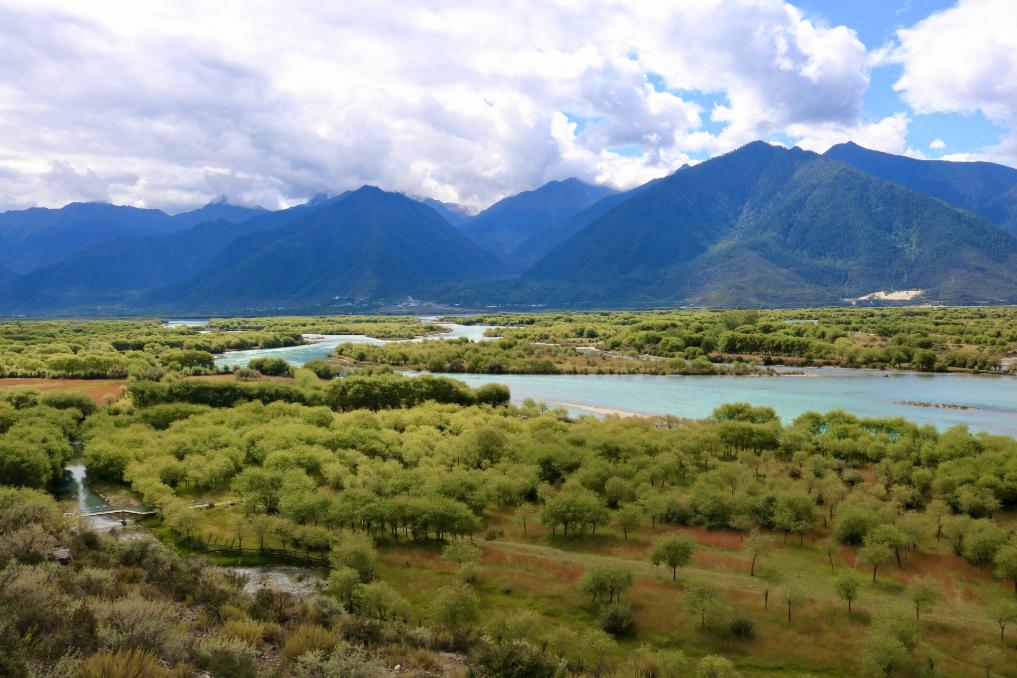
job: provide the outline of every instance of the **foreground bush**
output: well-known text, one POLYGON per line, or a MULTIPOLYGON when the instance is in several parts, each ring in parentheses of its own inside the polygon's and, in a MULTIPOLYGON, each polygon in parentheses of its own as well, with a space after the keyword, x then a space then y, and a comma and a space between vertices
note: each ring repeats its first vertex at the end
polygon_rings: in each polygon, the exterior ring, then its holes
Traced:
POLYGON ((232 678, 253 678, 257 675, 255 651, 246 641, 234 637, 213 637, 198 642, 195 647, 195 657, 199 666, 215 676, 228 676, 232 678))
POLYGON ((77 678, 158 678, 166 675, 166 671, 152 654, 139 650, 129 650, 98 654, 80 663, 77 668, 77 678))

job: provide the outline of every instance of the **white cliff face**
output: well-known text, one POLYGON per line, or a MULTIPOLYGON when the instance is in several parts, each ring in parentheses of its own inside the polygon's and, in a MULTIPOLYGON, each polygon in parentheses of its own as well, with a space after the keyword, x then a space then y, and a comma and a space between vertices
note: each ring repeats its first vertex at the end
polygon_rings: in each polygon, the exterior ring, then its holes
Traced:
POLYGON ((916 290, 878 291, 850 300, 853 301, 910 301, 916 299, 925 293, 925 290, 915 289, 916 290))

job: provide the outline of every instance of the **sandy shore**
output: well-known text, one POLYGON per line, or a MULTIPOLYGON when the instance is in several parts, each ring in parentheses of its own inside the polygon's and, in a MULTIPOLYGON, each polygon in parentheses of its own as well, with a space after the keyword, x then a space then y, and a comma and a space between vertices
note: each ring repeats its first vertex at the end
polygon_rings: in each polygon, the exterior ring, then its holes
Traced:
POLYGON ((647 418, 652 415, 632 411, 602 407, 575 403, 563 402, 556 403, 562 407, 581 410, 595 414, 604 415, 614 415, 622 417, 634 417, 647 418))

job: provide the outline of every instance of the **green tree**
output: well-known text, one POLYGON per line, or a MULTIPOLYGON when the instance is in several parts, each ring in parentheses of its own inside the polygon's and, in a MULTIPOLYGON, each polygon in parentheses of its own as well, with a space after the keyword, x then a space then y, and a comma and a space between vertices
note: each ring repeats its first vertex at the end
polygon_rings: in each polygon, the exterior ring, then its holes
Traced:
POLYGON ((676 582, 676 573, 678 568, 688 565, 692 559, 692 555, 696 547, 695 539, 686 535, 670 535, 657 541, 651 553, 651 561, 654 566, 664 564, 672 570, 672 579, 676 582))
POLYGON ((939 594, 931 581, 921 580, 912 585, 908 591, 908 596, 911 601, 915 611, 915 617, 918 621, 922 613, 928 611, 935 603, 939 599, 939 594))
POLYGON ((999 601, 990 606, 989 613, 991 617, 997 624, 1000 630, 1000 642, 1004 641, 1005 637, 1005 630, 1008 625, 1013 622, 1017 622, 1017 603, 1010 601, 999 601))
POLYGON ((991 678, 992 671, 1003 664, 1004 658, 1002 651, 997 646, 988 644, 980 644, 973 649, 971 657, 973 661, 980 669, 984 669, 986 678, 991 678))
POLYGON ((453 632, 460 632, 466 627, 476 622, 479 617, 479 599, 472 587, 464 584, 443 587, 435 593, 430 606, 430 616, 433 623, 439 628, 453 632))
POLYGON ((998 550, 993 560, 995 567, 994 571, 996 576, 1002 579, 1008 579, 1012 581, 1014 589, 1014 595, 1017 596, 1017 541, 1011 541, 998 550))
POLYGON ((621 599, 621 593, 633 584, 633 576, 631 570, 620 565, 604 564, 598 564, 590 567, 579 580, 578 587, 581 592, 590 595, 594 604, 605 598, 608 603, 621 599))
POLYGON ((748 536, 744 541, 743 546, 748 553, 751 559, 750 568, 750 576, 755 576, 755 571, 757 562, 761 556, 773 547, 770 538, 760 533, 758 529, 753 528, 748 536))
POLYGON ((724 598, 720 589, 712 584, 703 582, 690 585, 686 592, 686 605, 690 613, 699 619, 700 627, 705 629, 709 621, 719 615, 724 605, 724 598))
POLYGON ((695 677, 698 678, 740 678, 741 674, 736 669, 734 663, 723 657, 716 655, 709 655, 704 657, 697 663, 695 677))
POLYGON ((789 625, 792 620, 792 610, 803 606, 806 601, 806 597, 802 589, 795 585, 788 584, 781 591, 781 601, 786 606, 787 612, 787 619, 789 625))
POLYGON ((624 537, 627 541, 630 532, 638 530, 642 523, 643 517, 643 513, 636 504, 631 503, 622 507, 617 513, 617 525, 622 529, 624 537))
POLYGON ((784 540, 786 544, 788 533, 797 533, 800 538, 800 543, 804 543, 804 534, 818 522, 819 518, 814 499, 809 495, 801 493, 793 493, 784 495, 778 498, 774 508, 773 517, 773 525, 784 532, 784 540))
POLYGON ((379 581, 366 584, 357 584, 353 594, 354 609, 364 615, 376 618, 385 621, 404 618, 409 610, 409 604, 399 593, 386 582, 379 581))
POLYGON ((869 562, 872 567, 872 579, 875 583, 878 568, 885 563, 892 557, 893 553, 890 547, 881 542, 873 542, 862 547, 858 552, 860 557, 869 562))
POLYGON ((853 572, 844 569, 834 582, 834 588, 838 596, 847 603, 849 615, 851 614, 853 601, 857 599, 860 586, 860 582, 853 572))
POLYGON ((347 567, 357 571, 363 583, 371 582, 374 578, 377 555, 372 539, 368 536, 360 533, 346 533, 338 543, 334 545, 330 554, 330 561, 334 567, 347 567))

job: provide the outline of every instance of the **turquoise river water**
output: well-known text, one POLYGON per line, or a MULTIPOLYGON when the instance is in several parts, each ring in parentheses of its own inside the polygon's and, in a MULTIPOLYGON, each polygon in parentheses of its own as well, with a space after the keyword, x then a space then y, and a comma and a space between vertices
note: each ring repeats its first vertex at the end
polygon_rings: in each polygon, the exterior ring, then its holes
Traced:
MULTIPOLYGON (((1017 436, 1017 377, 958 374, 925 374, 837 368, 806 368, 803 373, 776 377, 612 375, 510 375, 448 374, 473 386, 497 382, 508 386, 516 403, 528 398, 566 408, 576 414, 587 413, 602 415, 613 411, 637 414, 667 414, 690 418, 707 417, 718 404, 743 401, 773 407, 786 423, 804 412, 840 409, 865 417, 903 417, 922 424, 931 423, 942 429, 957 424, 967 424, 974 430, 1017 436)), ((296 347, 228 352, 216 361, 221 366, 242 366, 253 358, 270 355, 281 357, 296 365, 328 356, 339 343, 385 343, 377 339, 359 335, 323 336, 320 341, 296 347)), ((465 337, 480 341, 487 327, 448 325, 450 331, 438 339, 465 337)))

